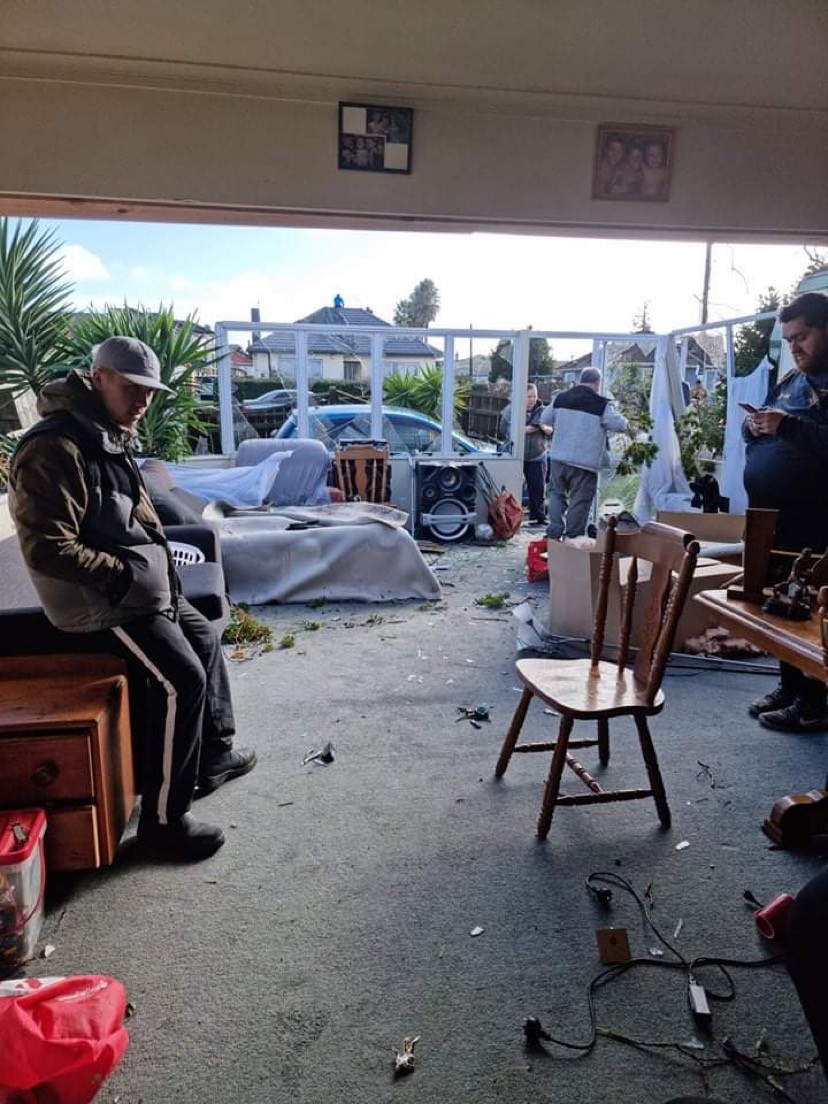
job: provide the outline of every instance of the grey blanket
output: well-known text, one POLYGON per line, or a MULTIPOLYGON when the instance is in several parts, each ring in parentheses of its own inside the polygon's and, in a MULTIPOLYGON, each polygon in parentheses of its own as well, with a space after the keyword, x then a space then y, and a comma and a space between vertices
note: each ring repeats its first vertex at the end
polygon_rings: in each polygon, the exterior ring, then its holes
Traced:
POLYGON ((439 599, 442 593, 437 578, 429 568, 411 535, 403 528, 407 515, 390 507, 364 503, 333 504, 328 506, 272 508, 266 511, 235 511, 221 503, 210 503, 203 516, 219 526, 223 562, 230 596, 234 602, 249 604, 304 602, 321 599, 379 601, 408 598, 439 599))

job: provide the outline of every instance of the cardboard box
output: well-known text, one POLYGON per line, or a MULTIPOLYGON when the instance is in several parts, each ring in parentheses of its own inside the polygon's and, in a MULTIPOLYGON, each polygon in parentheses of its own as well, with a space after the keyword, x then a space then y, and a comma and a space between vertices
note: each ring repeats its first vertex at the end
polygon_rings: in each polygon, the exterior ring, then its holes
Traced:
POLYGON ((745 514, 707 513, 695 511, 659 511, 656 516, 657 521, 691 532, 700 542, 702 557, 734 565, 741 566, 744 546, 745 514))
MULTIPOLYGON (((557 541, 550 541, 548 548, 550 595, 549 630, 556 635, 585 639, 591 636, 594 606, 597 597, 602 555, 601 551, 580 549, 557 541)), ((686 639, 699 635, 711 624, 711 613, 693 600, 693 596, 703 590, 724 588, 738 572, 733 565, 700 558, 676 633, 674 649, 681 650, 686 639)), ((627 556, 616 559, 610 586, 605 639, 607 643, 617 643, 620 635, 620 616, 626 594, 627 575, 631 561, 627 556)), ((637 614, 641 614, 645 605, 650 565, 639 561, 637 614)), ((640 625, 634 617, 631 640, 634 646, 639 642, 640 625)))

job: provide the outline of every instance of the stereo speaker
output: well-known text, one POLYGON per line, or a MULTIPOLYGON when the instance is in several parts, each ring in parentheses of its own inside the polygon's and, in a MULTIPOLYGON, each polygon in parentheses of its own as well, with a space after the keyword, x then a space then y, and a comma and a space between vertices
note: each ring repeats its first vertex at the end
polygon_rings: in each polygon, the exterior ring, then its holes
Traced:
POLYGON ((441 542, 448 542, 462 539, 474 525, 476 517, 477 489, 477 463, 470 462, 420 463, 416 465, 416 496, 418 515, 418 530, 421 535, 430 536, 441 542))

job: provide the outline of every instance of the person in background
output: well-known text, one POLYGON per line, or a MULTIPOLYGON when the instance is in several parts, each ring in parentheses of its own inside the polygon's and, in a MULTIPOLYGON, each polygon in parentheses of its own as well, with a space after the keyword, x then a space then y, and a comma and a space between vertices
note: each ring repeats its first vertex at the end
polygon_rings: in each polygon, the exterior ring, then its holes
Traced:
POLYGON ((598 472, 608 463, 607 432, 628 432, 628 420, 615 410, 608 398, 600 394, 602 378, 599 370, 588 366, 581 371, 579 383, 557 395, 541 415, 541 425, 555 429, 549 450, 550 486, 547 536, 551 539, 574 538, 585 534, 591 506, 597 487, 598 472))
POLYGON ((233 748, 235 725, 228 678, 218 630, 183 597, 165 534, 132 454, 137 428, 155 392, 172 390, 161 381, 159 361, 152 349, 132 337, 111 336, 95 349, 90 375, 75 372, 44 387, 37 404, 42 419, 22 437, 11 460, 9 502, 24 561, 48 618, 60 630, 101 640, 99 649, 120 655, 148 684, 144 730, 134 734, 143 795, 137 833, 139 845, 165 859, 192 861, 208 858, 224 844, 222 829, 193 819, 188 812, 198 786, 201 796, 254 769, 256 752, 233 748))
MULTIPOLYGON (((746 449, 744 481, 749 507, 778 510, 774 549, 798 553, 807 547, 820 554, 828 548, 828 296, 813 291, 800 296, 779 311, 783 339, 788 343, 796 366, 769 391, 762 409, 747 415, 743 427, 746 449)), ((781 661, 779 684, 768 694, 750 704, 749 711, 764 727, 785 732, 807 732, 828 730, 828 707, 825 682, 806 677, 799 669, 781 661)), ((789 573, 790 559, 783 569, 783 577, 789 573)))
MULTIPOLYGON (((527 488, 530 525, 545 525, 547 521, 545 510, 545 494, 547 474, 547 440, 553 434, 550 426, 541 424, 541 418, 544 408, 539 398, 537 387, 533 382, 527 386, 526 399, 526 414, 523 470, 527 488)), ((511 402, 501 412, 499 426, 501 435, 505 440, 509 439, 511 423, 511 402)))

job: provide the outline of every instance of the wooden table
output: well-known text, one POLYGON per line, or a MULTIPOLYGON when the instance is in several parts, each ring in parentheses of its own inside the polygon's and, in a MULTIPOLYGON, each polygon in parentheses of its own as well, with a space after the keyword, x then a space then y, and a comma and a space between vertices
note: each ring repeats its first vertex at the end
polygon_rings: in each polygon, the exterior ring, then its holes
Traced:
POLYGON ((708 590, 696 595, 694 599, 715 614, 716 623, 728 629, 736 636, 743 637, 761 649, 794 666, 810 677, 828 682, 828 668, 821 641, 819 613, 815 610, 809 621, 797 622, 762 612, 757 604, 728 598, 725 590, 708 590))

